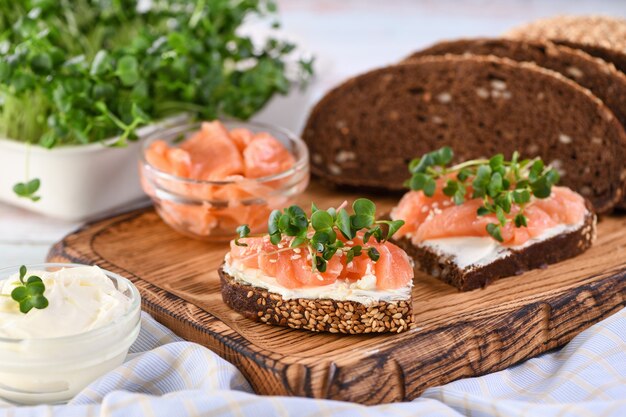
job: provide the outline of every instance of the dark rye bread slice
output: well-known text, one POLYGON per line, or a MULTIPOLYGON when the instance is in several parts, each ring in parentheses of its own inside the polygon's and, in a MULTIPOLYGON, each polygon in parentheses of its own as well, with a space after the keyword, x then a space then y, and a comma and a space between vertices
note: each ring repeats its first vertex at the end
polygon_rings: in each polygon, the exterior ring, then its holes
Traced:
POLYGON ((358 302, 350 301, 339 301, 328 299, 305 299, 301 298, 285 300, 281 295, 237 281, 220 267, 218 271, 220 278, 223 301, 231 308, 250 319, 268 324, 319 332, 352 334, 385 333, 389 332, 398 333, 408 330, 413 323, 412 308, 411 300, 387 302, 382 301, 368 306, 358 302))
POLYGON ((542 67, 556 71, 569 78, 588 89, 606 104, 612 111, 623 126, 626 126, 626 74, 619 71, 611 64, 599 58, 594 57, 581 50, 572 48, 547 41, 530 41, 510 39, 492 39, 464 39, 449 41, 444 41, 410 55, 406 60, 432 55, 458 54, 491 55, 510 59, 521 62, 533 62, 542 67))
POLYGON ((302 136, 310 148, 313 173, 333 184, 401 191, 403 182, 408 176, 406 165, 413 158, 445 145, 454 148, 456 162, 501 153, 508 157, 517 149, 523 156, 540 156, 560 170, 562 177, 561 183, 577 191, 592 201, 597 212, 608 213, 621 198, 624 186, 624 164, 626 148, 626 135, 623 128, 609 109, 587 89, 555 72, 530 63, 521 63, 503 58, 480 56, 427 57, 375 70, 353 78, 329 92, 312 110, 302 136))
POLYGON ((587 204, 589 209, 581 228, 543 240, 518 250, 511 250, 511 255, 482 266, 469 267, 462 269, 455 263, 452 257, 441 254, 426 246, 415 246, 408 238, 394 239, 394 243, 404 249, 415 262, 415 270, 421 270, 462 291, 467 291, 484 287, 495 280, 501 278, 520 274, 533 269, 540 268, 577 256, 588 249, 596 238, 596 216, 591 210, 591 205, 587 204))
POLYGON ((567 15, 542 19, 525 24, 508 31, 504 36, 519 39, 548 39, 556 43, 583 50, 589 54, 600 58, 615 65, 617 69, 626 72, 626 19, 603 16, 577 16, 567 15))

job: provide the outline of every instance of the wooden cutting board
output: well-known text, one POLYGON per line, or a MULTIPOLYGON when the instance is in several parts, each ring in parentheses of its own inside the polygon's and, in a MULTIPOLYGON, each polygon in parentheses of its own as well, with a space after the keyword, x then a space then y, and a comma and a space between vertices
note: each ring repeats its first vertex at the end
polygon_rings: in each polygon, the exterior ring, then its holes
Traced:
MULTIPOLYGON (((318 334, 255 323, 230 310, 222 301, 217 270, 227 249, 227 244, 208 244, 181 236, 164 224, 152 209, 143 209, 93 223, 69 235, 51 249, 48 260, 94 264, 129 277, 142 293, 144 309, 183 338, 205 345, 239 368, 258 393, 335 399, 370 404, 415 399, 427 388, 503 369, 523 360, 563 345, 584 329, 624 307, 626 302, 626 217, 606 217, 598 225, 598 241, 589 251, 578 257, 547 268, 500 280, 485 289, 462 293, 424 274, 416 275, 413 294, 416 329, 396 335, 354 335, 318 334)), ((313 183, 300 202, 308 207, 312 199, 321 207, 336 206, 346 199, 353 200, 356 195, 332 193, 313 183)), ((397 197, 368 196, 377 202, 382 213, 390 208, 397 197)))

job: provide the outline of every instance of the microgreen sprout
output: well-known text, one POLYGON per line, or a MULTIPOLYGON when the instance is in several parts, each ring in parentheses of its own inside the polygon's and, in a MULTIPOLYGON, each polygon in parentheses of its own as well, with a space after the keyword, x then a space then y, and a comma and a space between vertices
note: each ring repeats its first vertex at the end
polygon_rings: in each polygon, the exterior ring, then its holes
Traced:
POLYGON ((19 303, 20 312, 27 314, 32 308, 41 309, 45 309, 48 305, 48 300, 44 295, 45 289, 45 285, 40 277, 32 275, 25 280, 24 279, 27 273, 27 269, 23 264, 19 270, 19 285, 11 291, 11 297, 12 299, 19 303))
POLYGON ((488 159, 479 159, 467 161, 450 167, 454 154, 450 147, 444 147, 411 161, 408 168, 412 176, 404 184, 413 190, 422 190, 426 196, 431 197, 435 194, 438 180, 445 180, 442 192, 453 200, 456 205, 461 205, 469 198, 481 198, 483 202, 476 212, 480 216, 495 214, 497 222, 486 225, 487 233, 498 241, 503 241, 502 228, 510 221, 517 227, 527 227, 527 218, 524 214, 524 209, 533 198, 544 199, 550 197, 552 186, 558 183, 559 175, 556 170, 544 165, 543 161, 539 158, 519 160, 519 152, 514 152, 510 161, 505 160, 503 154, 498 154, 488 159), (510 215, 514 206, 518 206, 512 219, 510 215))
MULTIPOLYGON (((368 245, 372 238, 379 243, 386 241, 404 224, 404 220, 376 220, 376 205, 370 200, 361 198, 354 201, 352 206, 353 214, 349 214, 343 205, 337 209, 333 208, 323 210, 312 204, 310 218, 300 206, 293 205, 283 210, 273 210, 268 219, 268 231, 271 243, 276 246, 282 241, 284 236, 292 237, 290 248, 306 248, 311 256, 312 271, 326 272, 328 261, 340 251, 346 256, 347 263, 351 262, 354 258, 365 254, 374 261, 379 260, 380 254, 374 246, 368 245), (357 232, 363 232, 363 245, 348 245, 338 238, 339 234, 349 241, 357 236, 357 232)), ((237 228, 238 237, 234 243, 243 246, 239 239, 249 236, 250 230, 246 224, 237 228)))
POLYGON ((21 182, 14 185, 13 190, 16 195, 20 197, 29 199, 34 202, 40 201, 40 196, 36 194, 40 187, 40 180, 37 178, 25 182, 21 182))

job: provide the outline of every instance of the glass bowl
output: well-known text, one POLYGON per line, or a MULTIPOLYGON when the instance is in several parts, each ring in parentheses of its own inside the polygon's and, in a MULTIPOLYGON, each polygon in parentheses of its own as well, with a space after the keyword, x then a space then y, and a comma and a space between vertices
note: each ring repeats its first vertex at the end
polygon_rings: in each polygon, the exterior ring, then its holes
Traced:
MULTIPOLYGON (((140 328, 140 296, 136 287, 128 280, 119 275, 102 269, 105 275, 112 280, 118 290, 128 297, 131 302, 128 311, 120 317, 98 328, 74 335, 48 338, 0 338, 0 397, 14 403, 25 404, 60 403, 68 401, 89 384, 104 374, 121 365, 125 359, 129 349, 138 336, 140 328)), ((57 263, 27 265, 28 271, 54 271, 64 268, 84 267, 88 265, 57 263)), ((18 267, 0 269, 0 280, 7 279, 18 271, 18 267)))
POLYGON ((286 130, 262 123, 225 120, 222 124, 230 131, 236 128, 245 128, 255 133, 267 132, 281 142, 294 157, 295 161, 294 165, 285 171, 272 175, 258 178, 243 178, 232 181, 210 181, 198 180, 181 177, 159 170, 147 161, 146 151, 155 140, 163 140, 170 146, 178 145, 201 128, 201 123, 188 124, 154 132, 143 141, 139 165, 142 187, 152 200, 157 212, 164 221, 178 232, 193 238, 209 241, 228 241, 236 236, 235 229, 242 224, 248 224, 253 234, 267 231, 267 219, 272 210, 281 209, 292 204, 295 198, 305 190, 309 182, 309 154, 305 143, 298 137, 286 130))

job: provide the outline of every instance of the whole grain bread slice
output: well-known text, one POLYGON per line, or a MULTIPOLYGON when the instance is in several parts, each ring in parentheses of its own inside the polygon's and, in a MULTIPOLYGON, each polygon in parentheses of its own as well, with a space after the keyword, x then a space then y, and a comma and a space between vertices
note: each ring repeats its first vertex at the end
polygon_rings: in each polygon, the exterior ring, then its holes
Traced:
POLYGON ((542 67, 558 72, 588 89, 605 103, 612 111, 623 126, 626 126, 626 74, 616 69, 614 65, 603 60, 592 56, 581 50, 555 44, 549 41, 534 40, 498 39, 478 38, 476 39, 463 39, 440 42, 410 55, 405 61, 425 56, 436 55, 456 54, 489 55, 506 58, 521 62, 533 62, 542 67))
POLYGON ((457 162, 502 152, 509 158, 516 149, 524 157, 538 155, 561 171, 561 183, 577 191, 591 200, 597 212, 609 212, 622 197, 625 177, 624 166, 626 147, 626 133, 611 111, 591 92, 558 73, 532 64, 488 56, 447 56, 427 57, 375 70, 351 79, 329 92, 312 110, 303 133, 311 152, 313 173, 333 184, 341 186, 371 187, 388 190, 403 190, 403 181, 408 177, 407 164, 413 158, 445 145, 454 148, 457 162))
POLYGON ((583 50, 591 55, 612 63, 622 72, 626 72, 626 19, 599 15, 593 16, 580 16, 566 15, 542 19, 525 24, 508 31, 504 36, 520 39, 549 39, 556 43, 583 50))
POLYGON ((350 334, 385 333, 399 333, 409 329, 413 321, 411 299, 389 302, 381 301, 368 305, 352 301, 338 301, 330 299, 285 299, 280 295, 236 280, 220 267, 218 271, 220 278, 223 301, 231 308, 247 318, 267 324, 307 330, 315 332, 324 332, 350 334))
MULTIPOLYGON (((587 250, 592 245, 596 235, 596 215, 589 209, 582 225, 578 228, 549 238, 519 249, 511 249, 510 255, 496 260, 485 265, 460 268, 452 256, 435 251, 432 247, 421 245, 415 245, 407 238, 394 239, 394 243, 402 248, 413 258, 416 271, 421 270, 462 291, 468 291, 483 287, 500 278, 517 275, 530 270, 547 266, 576 256, 587 250)), ((592 209, 590 203, 587 208, 592 209)))

